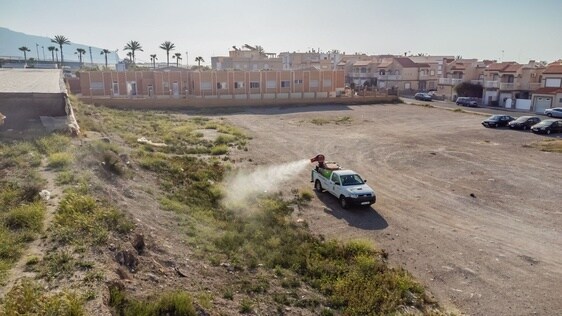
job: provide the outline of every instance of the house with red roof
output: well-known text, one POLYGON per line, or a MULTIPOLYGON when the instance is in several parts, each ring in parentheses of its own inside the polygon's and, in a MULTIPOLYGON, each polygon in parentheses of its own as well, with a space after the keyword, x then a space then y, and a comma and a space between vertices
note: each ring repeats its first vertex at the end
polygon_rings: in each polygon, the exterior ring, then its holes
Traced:
POLYGON ((508 62, 492 63, 487 66, 484 71, 484 77, 483 104, 517 109, 530 110, 531 106, 531 93, 540 87, 541 74, 545 69, 544 65, 531 60, 528 64, 521 64, 514 62, 508 62))
POLYGON ((544 110, 548 108, 558 107, 562 107, 562 60, 549 64, 542 73, 541 80, 541 87, 532 93, 532 105, 531 110, 537 113, 544 113, 544 110))

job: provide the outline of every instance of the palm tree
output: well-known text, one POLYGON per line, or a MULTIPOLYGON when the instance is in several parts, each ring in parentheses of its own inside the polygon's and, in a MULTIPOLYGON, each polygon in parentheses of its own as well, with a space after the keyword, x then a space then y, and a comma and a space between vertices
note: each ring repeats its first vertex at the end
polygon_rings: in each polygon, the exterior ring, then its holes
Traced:
POLYGON ((203 58, 204 57, 199 56, 195 58, 195 61, 198 62, 198 67, 200 71, 200 64, 201 62, 205 62, 203 58))
POLYGON ((105 56, 104 55, 105 59, 105 65, 106 69, 108 67, 107 54, 112 53, 107 49, 103 49, 100 53, 100 55, 104 54, 105 56))
POLYGON ((70 42, 69 39, 62 35, 57 35, 53 38, 55 39, 51 39, 51 42, 58 44, 60 48, 61 62, 61 68, 64 63, 63 54, 63 45, 67 45, 71 43, 70 42))
POLYGON ((135 51, 143 51, 141 44, 137 41, 130 40, 132 41, 129 42, 125 44, 124 50, 130 50, 131 52, 131 57, 133 64, 135 61, 135 51))
POLYGON ((54 63, 55 59, 54 52, 56 48, 55 46, 49 46, 48 49, 52 54, 52 60, 54 63))
POLYGON ((25 46, 21 46, 23 47, 17 48, 24 53, 24 62, 28 62, 27 61, 26 53, 30 51, 30 49, 25 46))
POLYGON ((166 50, 167 58, 167 67, 169 67, 169 52, 175 48, 175 45, 169 41, 165 41, 165 42, 161 44, 159 48, 166 50))
POLYGON ((179 62, 182 58, 181 57, 181 53, 175 53, 173 57, 174 58, 176 58, 176 67, 179 67, 179 62))
POLYGON ((82 66, 82 54, 83 56, 86 52, 85 50, 81 48, 77 48, 75 54, 78 54, 79 56, 79 61, 82 66))
POLYGON ((151 54, 150 57, 151 57, 151 61, 153 64, 153 69, 155 69, 155 62, 157 59, 157 55, 155 54, 151 54))
POLYGON ((59 49, 57 48, 55 48, 55 54, 56 62, 57 64, 59 60, 58 59, 58 53, 59 49))

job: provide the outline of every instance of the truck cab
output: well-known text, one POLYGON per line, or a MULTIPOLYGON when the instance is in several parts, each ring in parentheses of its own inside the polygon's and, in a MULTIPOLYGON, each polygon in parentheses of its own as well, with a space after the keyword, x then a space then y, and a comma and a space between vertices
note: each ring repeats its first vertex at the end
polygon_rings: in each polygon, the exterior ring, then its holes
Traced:
POLYGON ((376 196, 374 190, 366 184, 366 180, 363 180, 359 174, 351 170, 326 170, 318 167, 317 169, 312 171, 313 180, 315 184, 315 189, 319 192, 327 191, 338 199, 342 208, 346 208, 350 205, 359 205, 366 206, 374 204, 376 201, 376 196))

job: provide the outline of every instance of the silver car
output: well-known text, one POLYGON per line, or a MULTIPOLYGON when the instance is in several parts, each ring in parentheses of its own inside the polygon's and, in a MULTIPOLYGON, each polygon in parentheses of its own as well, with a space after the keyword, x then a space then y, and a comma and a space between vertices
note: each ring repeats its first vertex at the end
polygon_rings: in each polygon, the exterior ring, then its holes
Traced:
POLYGON ((562 108, 560 107, 555 108, 545 109, 544 114, 550 117, 561 117, 562 119, 562 108))

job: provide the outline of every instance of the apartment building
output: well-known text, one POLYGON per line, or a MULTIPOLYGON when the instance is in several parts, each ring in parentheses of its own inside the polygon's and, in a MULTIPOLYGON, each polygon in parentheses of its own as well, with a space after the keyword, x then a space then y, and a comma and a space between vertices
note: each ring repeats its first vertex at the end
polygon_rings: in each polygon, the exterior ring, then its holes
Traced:
POLYGON ((106 98, 117 97, 166 98, 187 98, 192 97, 240 99, 279 98, 305 98, 334 96, 336 91, 345 87, 343 70, 319 70, 314 68, 291 71, 201 71, 181 70, 159 71, 161 70, 123 72, 107 71, 79 72, 81 96, 106 98))
POLYGON ((283 70, 298 70, 310 68, 312 67, 323 70, 336 70, 338 63, 342 60, 342 55, 337 52, 333 52, 321 53, 314 51, 302 53, 298 52, 282 52, 278 54, 282 61, 283 70))
POLYGON ((263 52, 259 47, 254 47, 246 45, 242 48, 237 48, 235 45, 229 52, 229 56, 223 56, 211 57, 212 70, 238 70, 247 71, 270 70, 283 70, 283 63, 282 58, 277 57, 276 54, 263 52))
POLYGON ((562 107, 562 59, 548 65, 541 74, 540 83, 541 87, 532 92, 532 105, 531 110, 537 113, 544 113, 544 109, 555 107, 562 107))
POLYGON ((466 82, 482 85, 484 84, 484 70, 487 64, 493 63, 490 61, 479 61, 476 59, 451 59, 447 58, 443 60, 444 66, 444 70, 442 75, 438 80, 437 95, 443 96, 445 99, 454 100, 457 98, 457 94, 455 90, 455 86, 461 83, 466 82))
POLYGON ((393 89, 397 89, 398 91, 409 90, 417 91, 420 90, 427 90, 436 85, 437 81, 437 75, 435 71, 431 72, 431 66, 426 63, 416 63, 407 57, 394 57, 392 58, 387 58, 377 65, 377 84, 378 88, 393 89))
POLYGON ((532 92, 540 87, 541 74, 545 69, 543 65, 534 61, 530 61, 529 63, 524 65, 513 62, 490 63, 484 70, 484 81, 483 104, 511 108, 530 109, 531 103, 530 97, 532 92))

